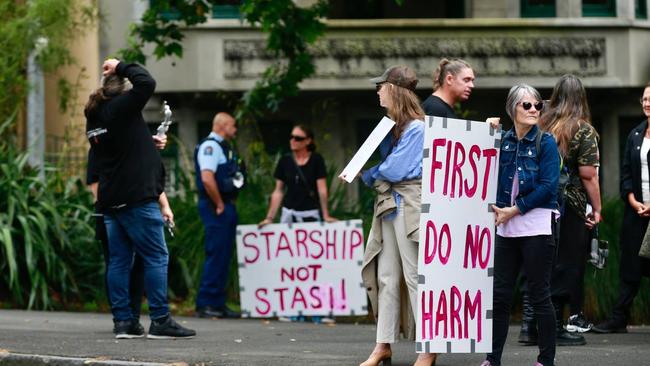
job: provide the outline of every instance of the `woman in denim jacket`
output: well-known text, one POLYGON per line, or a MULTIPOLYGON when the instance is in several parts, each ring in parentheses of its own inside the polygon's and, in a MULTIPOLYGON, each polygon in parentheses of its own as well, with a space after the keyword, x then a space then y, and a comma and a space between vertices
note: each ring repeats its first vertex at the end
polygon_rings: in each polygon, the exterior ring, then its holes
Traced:
POLYGON ((493 335, 493 349, 481 366, 500 366, 502 353, 507 336, 513 291, 521 267, 528 278, 529 295, 536 316, 539 333, 539 355, 534 366, 553 366, 555 354, 555 314, 550 295, 550 279, 555 253, 555 244, 552 231, 552 223, 557 211, 557 190, 560 162, 556 143, 552 135, 540 131, 537 126, 543 105, 542 98, 537 90, 527 84, 518 84, 510 89, 506 103, 506 111, 515 124, 503 137, 501 143, 499 174, 496 205, 492 206, 497 227, 497 235, 495 245, 494 276, 493 335))

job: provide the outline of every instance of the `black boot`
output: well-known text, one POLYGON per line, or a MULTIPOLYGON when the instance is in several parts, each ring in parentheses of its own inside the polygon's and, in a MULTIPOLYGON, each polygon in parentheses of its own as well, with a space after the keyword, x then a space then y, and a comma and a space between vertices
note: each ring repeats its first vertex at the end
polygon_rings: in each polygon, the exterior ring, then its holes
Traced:
POLYGON ((578 346, 587 344, 585 338, 581 335, 568 332, 563 326, 563 304, 555 299, 553 299, 553 305, 555 309, 556 315, 556 346, 578 346))
POLYGON ((522 323, 519 336, 518 338, 518 342, 527 345, 536 345, 538 342, 538 333, 536 320, 534 316, 534 311, 529 299, 527 292, 524 291, 522 298, 522 323))

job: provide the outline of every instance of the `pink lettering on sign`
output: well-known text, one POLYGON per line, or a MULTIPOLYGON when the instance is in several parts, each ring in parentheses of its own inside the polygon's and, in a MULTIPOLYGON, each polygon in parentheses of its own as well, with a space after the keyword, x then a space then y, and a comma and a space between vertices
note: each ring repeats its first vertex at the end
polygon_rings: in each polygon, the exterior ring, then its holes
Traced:
POLYGON ((472 297, 469 290, 465 290, 464 296, 456 286, 452 286, 449 291, 449 297, 444 289, 439 292, 436 292, 431 290, 419 291, 421 317, 419 318, 420 323, 421 335, 423 340, 430 340, 441 337, 444 339, 466 339, 471 337, 469 329, 469 325, 473 320, 476 325, 476 339, 479 343, 482 339, 482 295, 480 290, 476 291, 474 296, 472 297))
POLYGON ((318 281, 318 271, 322 268, 322 264, 310 264, 305 266, 286 268, 280 268, 280 278, 281 282, 290 281, 296 281, 296 280, 304 282, 309 280, 314 281, 318 281))
POLYGON ((259 257, 260 253, 260 252, 256 245, 252 244, 247 241, 252 237, 256 239, 257 238, 257 234, 253 232, 244 235, 242 239, 243 244, 246 249, 250 249, 254 251, 254 255, 251 259, 246 255, 244 255, 244 259, 246 264, 248 264, 255 263, 259 257))
POLYGON ((493 160, 496 161, 497 149, 491 148, 481 150, 478 145, 473 145, 469 147, 469 155, 462 142, 449 140, 442 138, 438 138, 432 140, 431 157, 431 169, 429 187, 430 193, 436 193, 436 188, 435 184, 437 171, 444 171, 442 195, 452 198, 459 198, 464 195, 471 199, 476 194, 478 182, 482 182, 481 199, 485 200, 487 193, 487 186, 492 169, 491 170, 493 160), (483 172, 483 179, 480 179, 477 163, 481 158, 485 159, 485 168, 483 172), (469 162, 469 168, 467 169, 468 177, 463 177, 463 172, 464 166, 469 162), (441 153, 440 149, 446 149, 444 160, 439 160, 441 153))
POLYGON ((270 231, 250 232, 243 235, 242 240, 244 252, 244 264, 250 264, 265 260, 272 261, 277 258, 291 259, 296 258, 306 258, 333 261, 351 261, 363 251, 363 233, 361 228, 340 229, 317 228, 315 229, 296 229, 294 233, 283 231, 270 231))
POLYGON ((452 245, 450 229, 447 223, 443 224, 439 235, 435 223, 428 219, 426 226, 425 243, 424 256, 425 254, 424 263, 429 265, 435 258, 437 253, 440 263, 444 265, 448 262, 451 252, 452 245), (443 242, 447 248, 443 254, 443 242))
POLYGON ((270 312, 271 306, 270 302, 265 298, 268 294, 268 290, 264 288, 260 288, 255 291, 255 296, 258 301, 261 302, 263 307, 260 307, 259 305, 255 308, 258 313, 262 315, 266 315, 270 312))
POLYGON ((471 268, 476 268, 477 259, 481 269, 487 268, 491 254, 491 230, 485 227, 480 229, 479 225, 475 225, 475 229, 472 231, 472 225, 467 225, 464 261, 463 267, 468 269, 468 259, 471 258, 471 268))
POLYGON ((347 299, 346 283, 345 279, 341 279, 336 285, 324 284, 310 284, 306 286, 296 285, 289 285, 285 287, 271 289, 259 288, 255 290, 255 296, 257 303, 254 310, 259 314, 263 316, 275 311, 281 312, 286 311, 296 312, 301 311, 318 310, 343 311, 348 308, 347 299))

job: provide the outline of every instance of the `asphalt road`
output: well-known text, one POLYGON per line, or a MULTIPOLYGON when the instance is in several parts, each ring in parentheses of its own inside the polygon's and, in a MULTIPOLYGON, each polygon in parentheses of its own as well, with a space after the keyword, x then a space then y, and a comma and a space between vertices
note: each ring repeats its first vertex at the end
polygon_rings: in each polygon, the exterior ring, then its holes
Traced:
MULTIPOLYGON (((0 310, 0 365, 87 365, 95 362, 107 365, 128 365, 152 363, 165 363, 216 365, 357 365, 367 357, 373 346, 375 326, 367 324, 338 324, 334 326, 257 320, 212 320, 178 317, 179 322, 197 331, 197 337, 189 340, 117 340, 113 338, 110 314, 0 310), (61 356, 53 359, 47 356, 61 356)), ((650 365, 650 327, 629 327, 629 333, 613 335, 586 334, 588 345, 577 347, 558 347, 556 364, 561 366, 604 365, 650 365)), ((518 328, 512 325, 503 358, 503 365, 534 365, 537 347, 521 346, 516 343, 518 328)), ((479 365, 484 358, 484 354, 444 354, 439 357, 438 366, 464 365, 479 365)), ((403 341, 393 346, 393 366, 412 365, 415 358, 413 343, 403 341)), ((148 329, 148 320, 142 323, 148 329)))

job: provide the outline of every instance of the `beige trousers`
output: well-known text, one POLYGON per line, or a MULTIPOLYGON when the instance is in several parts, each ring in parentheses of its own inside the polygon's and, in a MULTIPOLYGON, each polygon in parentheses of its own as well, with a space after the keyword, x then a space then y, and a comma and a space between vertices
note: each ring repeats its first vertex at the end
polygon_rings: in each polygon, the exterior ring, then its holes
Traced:
POLYGON ((392 221, 381 220, 382 237, 383 241, 382 249, 378 256, 377 270, 378 282, 377 343, 394 343, 398 341, 400 322, 400 284, 403 277, 408 289, 410 306, 415 318, 416 310, 417 288, 417 280, 418 276, 417 269, 418 243, 408 239, 406 234, 404 217, 402 207, 399 208, 397 217, 392 221))

